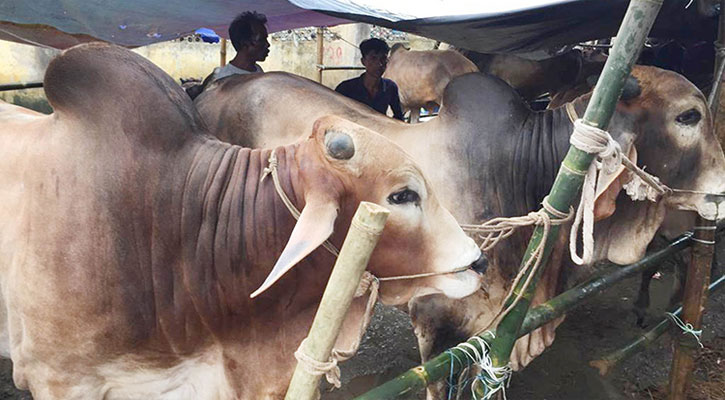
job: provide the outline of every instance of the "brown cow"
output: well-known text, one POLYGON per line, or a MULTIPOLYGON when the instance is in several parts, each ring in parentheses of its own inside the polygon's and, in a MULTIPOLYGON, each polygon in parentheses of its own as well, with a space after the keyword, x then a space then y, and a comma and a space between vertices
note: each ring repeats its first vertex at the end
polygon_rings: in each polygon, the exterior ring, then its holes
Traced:
MULTIPOLYGON (((443 293, 456 297, 468 296, 479 287, 479 275, 469 270, 449 275, 445 272, 476 262, 481 252, 442 207, 417 166, 397 146, 369 130, 337 117, 323 117, 304 129, 298 142, 271 150, 251 150, 221 142, 208 135, 189 98, 173 80, 147 60, 121 47, 93 43, 68 49, 50 63, 45 76, 45 92, 56 113, 46 116, 3 103, 0 107, 0 277, 2 284, 1 354, 13 358, 15 384, 41 399, 282 399, 296 361, 292 354, 307 332, 332 266, 333 257, 317 247, 328 238, 339 247, 360 200, 384 204, 392 212, 367 268, 378 277, 436 271, 444 274, 408 281, 383 282, 379 290, 383 302, 397 305, 424 294, 443 293), (269 180, 259 181, 272 151, 277 155, 281 187, 302 213, 297 224, 269 180), (249 298, 264 283, 261 295, 249 298)), ((360 298, 351 308, 337 344, 346 348, 355 338, 366 300, 360 298)))
MULTIPOLYGON (((580 50, 573 50, 554 57, 541 60, 532 60, 511 54, 488 54, 460 49, 459 51, 474 63, 480 71, 499 77, 515 89, 526 101, 532 101, 542 95, 549 93, 553 96, 560 92, 582 83, 588 76, 597 75, 601 72, 605 58, 595 55, 584 56, 580 50)), ((574 99, 570 98, 566 102, 574 99)))
POLYGON ((452 78, 471 72, 478 72, 478 68, 469 60, 456 51, 446 50, 411 51, 397 43, 391 51, 386 70, 383 77, 393 80, 398 86, 400 99, 403 112, 410 110, 410 120, 412 124, 418 122, 420 108, 431 110, 436 106, 440 106, 444 90, 452 78))
MULTIPOLYGON (((499 79, 485 74, 468 74, 454 79, 446 89, 440 116, 425 124, 407 125, 373 113, 363 106, 307 79, 281 73, 232 78, 205 92, 195 103, 214 133, 227 140, 249 146, 280 144, 292 140, 291 129, 308 129, 319 115, 327 113, 343 116, 382 133, 406 149, 418 161, 438 192, 441 200, 461 223, 476 223, 500 216, 519 216, 539 208, 542 199, 549 191, 569 144, 572 125, 564 108, 533 113, 511 87, 499 79)), ((640 89, 619 102, 609 130, 629 154, 637 153, 637 163, 673 187, 719 193, 725 190, 725 159, 715 138, 705 98, 691 83, 678 74, 650 67, 635 67, 633 74, 640 89)), ((434 297, 412 303, 411 314, 424 358, 455 344, 487 325, 498 310, 529 239, 530 231, 525 230, 501 243, 489 253, 490 266, 485 278, 487 291, 454 303, 434 297)), ((633 201, 623 194, 617 195, 626 174, 613 179, 598 205, 599 211, 608 211, 609 217, 595 223, 595 257, 625 264, 638 260, 657 231, 665 225, 675 234, 692 224, 694 211, 703 208, 711 199, 699 194, 676 194, 655 203, 633 201), (669 219, 678 209, 687 211, 687 224, 674 226, 669 219)), ((553 324, 518 341, 512 357, 514 367, 525 365, 554 339, 553 324)), ((559 272, 568 257, 561 246, 555 251, 535 301, 544 301, 560 289, 559 272)), ((588 95, 576 99, 573 106, 581 116, 589 99, 588 95)))

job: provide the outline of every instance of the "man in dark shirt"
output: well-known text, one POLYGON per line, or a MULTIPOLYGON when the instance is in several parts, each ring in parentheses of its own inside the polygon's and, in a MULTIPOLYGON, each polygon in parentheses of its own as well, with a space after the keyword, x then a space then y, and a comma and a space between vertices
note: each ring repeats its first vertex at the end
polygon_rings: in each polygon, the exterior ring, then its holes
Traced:
POLYGON ((386 114, 389 106, 392 110, 394 118, 403 120, 403 116, 397 86, 393 81, 382 77, 387 65, 389 46, 382 40, 374 38, 363 41, 359 47, 362 54, 362 63, 366 69, 365 73, 356 78, 344 81, 337 86, 335 90, 348 97, 368 105, 380 113, 386 114))

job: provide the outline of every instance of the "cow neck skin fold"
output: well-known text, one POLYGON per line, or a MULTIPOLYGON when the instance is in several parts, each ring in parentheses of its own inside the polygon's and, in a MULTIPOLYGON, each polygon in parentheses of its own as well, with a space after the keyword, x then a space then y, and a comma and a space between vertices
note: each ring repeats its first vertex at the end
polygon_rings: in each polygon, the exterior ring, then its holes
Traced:
MULTIPOLYGON (((259 182, 271 150, 252 150, 210 141, 196 151, 188 173, 183 196, 181 238, 190 244, 182 247, 191 250, 184 254, 180 272, 187 291, 204 326, 216 336, 241 329, 250 316, 257 320, 276 320, 315 303, 324 289, 324 281, 310 282, 315 277, 325 274, 302 274, 307 265, 300 265, 283 278, 294 283, 282 285, 286 290, 278 290, 275 286, 257 299, 250 299, 249 295, 266 277, 294 227, 295 221, 278 197, 270 180, 259 182), (203 209, 193 206, 202 203, 203 209)), ((295 159, 296 144, 275 150, 279 160, 278 171, 282 187, 295 205, 302 209, 303 192, 293 183, 298 182, 298 166, 295 159)), ((318 266, 332 264, 332 258, 318 251, 302 264, 313 263, 318 266)), ((167 288, 159 287, 172 279, 153 279, 160 293, 168 292, 167 288)))
POLYGON ((559 169, 569 147, 569 139, 571 132, 571 124, 563 108, 549 111, 531 113, 518 132, 514 132, 511 136, 511 152, 513 159, 510 170, 512 187, 513 201, 501 202, 504 216, 516 216, 516 210, 534 210, 540 208, 544 197, 549 193, 559 169))

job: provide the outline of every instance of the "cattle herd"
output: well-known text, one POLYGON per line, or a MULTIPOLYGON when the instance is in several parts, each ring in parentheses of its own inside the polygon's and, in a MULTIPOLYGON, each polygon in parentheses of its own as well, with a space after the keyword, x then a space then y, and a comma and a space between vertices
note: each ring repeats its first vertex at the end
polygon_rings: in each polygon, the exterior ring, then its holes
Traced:
MULTIPOLYGON (((293 353, 307 333, 335 259, 320 246, 327 240, 339 247, 360 201, 376 202, 392 211, 367 270, 380 277, 436 272, 436 276, 380 283, 380 302, 406 308, 414 327, 423 361, 487 328, 501 307, 532 231, 525 228, 484 254, 458 224, 478 224, 495 217, 514 217, 537 210, 549 191, 569 145, 573 114, 582 115, 591 96, 585 89, 562 98, 547 111, 532 111, 526 100, 552 88, 531 88, 537 80, 495 76, 504 60, 487 58, 472 63, 453 50, 421 54, 398 48, 391 57, 388 76, 395 76, 408 109, 439 104, 440 115, 427 123, 409 124, 389 118, 308 79, 280 72, 232 76, 215 82, 193 101, 168 75, 142 57, 114 45, 91 43, 67 49, 49 64, 43 83, 54 113, 47 116, 0 101, 0 355, 12 359, 15 386, 32 391, 34 399, 282 399, 296 362, 293 353), (289 213, 270 179, 260 180, 274 153, 281 188, 301 213, 298 221, 289 213), (425 65, 428 82, 405 65, 425 65), (427 88, 425 93, 411 85, 413 80, 427 88)), ((631 90, 620 99, 608 130, 631 159, 670 186, 690 190, 667 196, 657 202, 632 200, 625 192, 632 177, 623 168, 603 175, 595 205, 595 259, 624 264, 639 260, 656 234, 673 235, 692 227, 696 213, 712 201, 705 193, 725 193, 725 157, 715 136, 705 96, 682 75, 653 67, 636 66, 629 79, 631 90)), ((564 228, 533 299, 536 305, 563 291, 571 265, 564 228)), ((511 356, 512 368, 521 369, 553 342, 558 319, 519 339, 511 356)), ((366 298, 357 298, 348 313, 335 347, 350 347, 364 312, 366 298)), ((430 386, 429 399, 446 399, 443 386, 430 386)), ((584 80, 560 85, 568 91, 584 80)), ((587 75, 577 63, 575 76, 587 75)))

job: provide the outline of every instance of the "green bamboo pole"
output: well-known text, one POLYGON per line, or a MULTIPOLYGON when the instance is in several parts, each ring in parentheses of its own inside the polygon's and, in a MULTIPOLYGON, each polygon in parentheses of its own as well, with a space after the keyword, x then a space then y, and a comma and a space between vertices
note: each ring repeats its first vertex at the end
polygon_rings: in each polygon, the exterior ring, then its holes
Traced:
MULTIPOLYGON (((609 57, 584 115, 584 123, 603 129, 607 127, 627 78, 661 6, 663 0, 631 0, 609 57)), ((495 366, 500 367, 508 364, 509 357, 543 268, 539 268, 528 289, 523 293, 521 287, 526 277, 514 289, 511 296, 504 302, 504 308, 508 307, 520 293, 521 298, 496 328, 495 338, 490 341, 490 356, 495 366)), ((563 162, 566 167, 560 169, 548 198, 550 205, 565 214, 574 203, 582 186, 585 174, 594 156, 571 146, 563 162)), ((434 381, 443 377, 446 373, 439 373, 438 369, 428 370, 424 367, 419 367, 357 398, 358 400, 391 399, 434 381)), ((522 261, 522 266, 528 263, 534 251, 544 239, 542 227, 536 227, 522 261)), ((541 263, 545 266, 553 246, 554 238, 558 235, 559 227, 554 225, 550 230, 543 251, 541 263)), ((446 365, 455 373, 464 367, 451 365, 450 358, 438 356, 429 362, 437 362, 447 359, 446 365)), ((477 340, 469 340, 470 344, 481 350, 477 340)))
MULTIPOLYGON (((389 214, 389 210, 373 203, 361 202, 357 210, 330 277, 308 335, 302 350, 310 357, 321 362, 328 361, 334 344, 361 278, 389 214)), ((285 398, 287 400, 311 400, 319 397, 318 388, 321 375, 310 373, 304 364, 298 362, 285 398)))
MULTIPOLYGON (((591 361, 589 364, 599 370, 599 374, 603 376, 608 374, 615 366, 655 342, 661 335, 665 333, 672 324, 672 320, 666 318, 661 321, 653 328, 641 336, 631 343, 613 352, 598 360, 591 361)), ((723 287, 725 280, 725 274, 716 281, 709 285, 708 290, 710 294, 723 287)), ((682 306, 672 313, 679 317, 682 312, 682 306)))
POLYGON ((577 286, 532 309, 528 312, 519 332, 519 337, 526 335, 541 326, 563 315, 572 309, 624 279, 641 272, 655 265, 659 264, 671 255, 692 245, 691 233, 687 233, 676 238, 663 249, 648 255, 638 262, 622 267, 618 267, 612 272, 604 276, 598 277, 577 286))
MULTIPOLYGON (((598 293, 625 278, 659 263, 671 255, 688 247, 692 244, 689 233, 676 238, 665 248, 649 255, 636 263, 619 268, 611 274, 578 286, 529 311, 518 336, 523 336, 544 324, 562 315, 582 301, 598 293)), ((451 358, 465 360, 466 358, 462 351, 454 348, 441 354, 420 366, 414 368, 358 399, 391 399, 423 389, 429 383, 448 377, 451 370, 451 358), (451 357, 451 353, 456 356, 451 357)), ((480 343, 476 339, 467 342, 480 350, 480 343)), ((460 364, 455 360, 453 364, 455 374, 460 371, 460 364)), ((485 336, 486 341, 490 341, 491 336, 485 336)))
MULTIPOLYGON (((614 44, 584 115, 584 123, 603 129, 607 128, 627 78, 662 4, 662 0, 631 0, 614 44)), ((490 340, 490 355, 495 367, 507 365, 512 350, 543 268, 539 268, 528 289, 522 293, 523 277, 520 284, 515 287, 511 295, 504 303, 504 308, 508 307, 520 293, 521 298, 496 328, 495 339, 490 340)), ((565 214, 576 199, 584 181, 584 175, 595 156, 571 146, 563 162, 566 168, 560 168, 548 198, 550 205, 565 214)), ((456 373, 464 366, 455 366, 445 354, 428 361, 434 369, 428 370, 424 366, 418 367, 399 377, 360 396, 356 400, 392 399, 442 378, 446 373, 439 371, 440 366, 456 373)), ((544 239, 543 228, 537 227, 534 231, 521 263, 522 267, 529 262, 533 253, 544 239)), ((550 255, 554 240, 559 232, 559 226, 552 226, 546 239, 541 261, 544 266, 550 255)), ((467 342, 481 351, 479 341, 471 339, 467 342)), ((481 395, 482 388, 476 395, 481 395)))
MULTIPOLYGON (((662 0, 632 0, 629 5, 611 51, 584 115, 583 123, 606 130, 625 82, 628 76, 662 4, 662 0)), ((566 211, 573 203, 582 185, 585 173, 594 156, 571 146, 563 162, 564 168, 560 169, 549 196, 549 203, 559 211, 566 211)), ((519 330, 524 319, 538 280, 544 268, 539 268, 533 282, 525 292, 522 298, 505 318, 501 321, 496 329, 496 337, 491 344, 491 358, 494 366, 500 367, 508 364, 510 354, 517 339, 519 330)), ((542 239, 542 229, 537 226, 525 256, 522 265, 530 258, 532 252, 542 239)), ((547 262, 555 238, 558 233, 558 227, 553 227, 547 241, 542 262, 547 262)), ((483 390, 479 385, 476 395, 482 398, 483 390)), ((518 284, 512 296, 518 294, 521 289, 518 284)), ((510 297, 505 304, 512 303, 510 297)))
MULTIPOLYGON (((708 219, 699 216, 696 221, 696 227, 701 228, 695 231, 696 242, 693 247, 683 295, 682 320, 685 324, 691 324, 694 330, 700 330, 702 323, 702 318, 707 297, 707 290, 713 258, 715 233, 716 224, 714 218, 708 219)), ((691 343, 689 335, 685 335, 681 332, 676 339, 670 375, 669 400, 684 400, 691 383, 691 377, 698 348, 691 343)))

